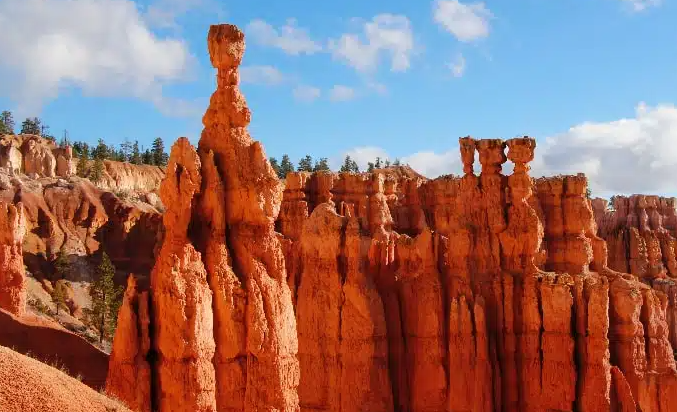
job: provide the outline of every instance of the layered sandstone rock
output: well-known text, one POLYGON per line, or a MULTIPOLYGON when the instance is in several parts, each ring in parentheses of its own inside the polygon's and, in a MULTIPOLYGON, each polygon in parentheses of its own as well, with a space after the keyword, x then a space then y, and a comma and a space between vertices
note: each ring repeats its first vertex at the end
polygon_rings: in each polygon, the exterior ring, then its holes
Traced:
POLYGON ((22 246, 24 236, 26 232, 26 224, 23 207, 21 203, 14 205, 0 202, 0 308, 19 316, 23 315, 26 303, 25 274, 22 246))
POLYGON ((23 240, 24 263, 35 276, 56 280, 52 262, 61 249, 66 253, 71 264, 69 280, 92 280, 92 268, 86 264, 86 257, 99 251, 103 246, 117 268, 128 273, 133 272, 147 277, 154 264, 153 252, 161 231, 161 216, 157 209, 141 201, 124 200, 91 184, 88 180, 74 177, 67 180, 49 178, 33 179, 25 177, 12 177, 10 186, 0 189, 0 201, 11 203, 22 202, 25 213, 26 231, 23 240))
POLYGON ((166 169, 164 166, 140 165, 124 162, 104 160, 104 171, 101 179, 96 185, 103 189, 114 191, 131 191, 144 192, 148 193, 157 191, 161 182, 164 178, 166 169))
MULTIPOLYGON (((37 135, 6 135, 0 137, 0 167, 7 169, 11 175, 18 175, 22 173, 34 177, 58 177, 67 178, 75 175, 77 160, 74 156, 72 147, 68 145, 63 146, 57 145, 53 142, 37 135)), ((105 160, 102 176, 97 185, 101 189, 119 192, 152 192, 156 191, 165 175, 165 167, 146 165, 139 165, 123 162, 105 160)))
POLYGON ((57 163, 56 158, 52 152, 51 148, 47 145, 43 143, 43 139, 37 136, 33 136, 25 140, 21 147, 21 150, 23 154, 23 170, 27 175, 35 174, 39 176, 50 177, 56 176, 56 169, 57 163))
MULTIPOLYGON (((164 217, 166 232, 151 283, 152 340, 155 356, 149 356, 155 405, 161 410, 231 411, 251 410, 394 411, 604 411, 631 410, 670 411, 677 395, 674 350, 677 289, 664 280, 658 263, 665 250, 658 235, 646 241, 646 263, 634 262, 653 282, 650 286, 607 264, 607 244, 597 233, 606 233, 586 196, 587 179, 582 175, 532 179, 529 172, 536 144, 534 138, 459 140, 465 175, 427 180, 415 174, 292 173, 287 176, 284 194, 259 143, 252 141, 246 130, 251 115, 238 88, 238 67, 244 50, 243 34, 233 26, 212 26, 208 42, 213 65, 218 69, 218 86, 203 120, 205 126, 197 153, 183 137, 174 146, 161 194, 168 210, 164 217), (509 177, 500 172, 508 159, 516 166, 509 177), (476 176, 473 162, 478 152, 482 172, 476 176)), ((659 212, 629 218, 643 233, 676 220, 666 206, 659 212)), ((122 335, 137 334, 134 316, 123 316, 122 335)), ((135 393, 121 394, 136 403, 135 393)), ((129 337, 118 341, 139 346, 129 337)))

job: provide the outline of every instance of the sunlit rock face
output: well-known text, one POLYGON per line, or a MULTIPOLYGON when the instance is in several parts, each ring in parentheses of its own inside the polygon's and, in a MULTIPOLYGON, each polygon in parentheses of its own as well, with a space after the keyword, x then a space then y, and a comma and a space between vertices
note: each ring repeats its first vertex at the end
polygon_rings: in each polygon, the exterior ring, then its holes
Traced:
MULTIPOLYGON (((165 233, 150 284, 150 332, 151 404, 160 411, 242 411, 246 410, 323 411, 600 411, 635 410, 668 411, 677 401, 677 374, 673 352, 675 287, 659 270, 647 278, 662 281, 647 284, 646 277, 608 265, 607 243, 599 235, 592 203, 586 196, 587 179, 582 175, 532 179, 529 173, 537 142, 533 139, 459 139, 464 175, 428 180, 414 174, 291 173, 283 183, 277 179, 260 144, 252 140, 246 128, 252 117, 238 88, 238 68, 244 52, 244 35, 233 25, 212 26, 208 37, 211 60, 217 71, 217 87, 203 121, 205 128, 196 150, 184 137, 174 145, 161 193, 165 206, 165 233), (507 160, 515 165, 512 175, 501 174, 507 160), (475 153, 482 166, 475 175, 475 153)), ((127 334, 139 333, 140 305, 129 304, 121 319, 127 334)), ((127 365, 134 365, 141 349, 124 351, 127 365)), ((637 217, 650 227, 660 219, 637 217)), ((120 345, 134 346, 133 339, 120 338, 120 345)), ((648 261, 658 263, 656 251, 648 261)))

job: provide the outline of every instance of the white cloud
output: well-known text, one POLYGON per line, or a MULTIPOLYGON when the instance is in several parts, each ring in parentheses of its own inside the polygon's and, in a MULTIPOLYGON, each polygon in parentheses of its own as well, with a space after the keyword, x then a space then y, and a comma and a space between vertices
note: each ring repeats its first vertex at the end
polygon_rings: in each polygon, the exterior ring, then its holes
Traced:
POLYGON ((366 72, 371 72, 377 69, 381 56, 385 55, 389 57, 391 70, 396 72, 409 70, 410 62, 414 49, 413 33, 409 19, 404 15, 381 14, 374 17, 371 21, 364 24, 364 40, 357 34, 344 34, 338 40, 329 40, 329 47, 334 57, 345 62, 359 71, 366 72))
POLYGON ((322 47, 319 44, 312 40, 306 30, 296 27, 296 21, 293 19, 289 19, 286 24, 279 31, 263 20, 258 19, 250 22, 247 26, 245 31, 248 36, 256 42, 265 46, 278 48, 291 55, 312 54, 321 51, 322 47))
POLYGON ((454 77, 461 77, 464 75, 466 67, 466 59, 462 54, 458 54, 454 60, 447 65, 451 71, 454 77))
POLYGON ((356 97, 356 93, 354 89, 346 86, 340 85, 335 85, 330 91, 330 100, 337 102, 344 101, 348 101, 353 99, 356 97))
POLYGON ((443 175, 450 174, 459 174, 462 170, 460 162, 460 155, 458 150, 451 150, 441 153, 436 153, 431 151, 419 152, 404 157, 400 160, 403 164, 407 164, 415 170, 426 177, 433 178, 443 175))
POLYGON ((651 7, 656 7, 662 5, 662 0, 621 0, 633 10, 633 11, 638 12, 642 11, 651 7))
POLYGON ((482 38, 488 37, 490 29, 489 21, 493 16, 489 9, 485 7, 483 2, 464 4, 456 0, 437 0, 434 4, 434 20, 446 30, 457 38, 460 42, 468 42, 482 38))
POLYGON ((144 19, 153 27, 164 29, 172 29, 176 30, 180 29, 177 19, 188 12, 197 10, 204 11, 208 11, 213 14, 220 16, 222 12, 217 0, 156 0, 146 7, 144 14, 144 19))
POLYGON ((374 90, 377 94, 382 95, 384 95, 388 93, 388 91, 387 87, 383 84, 373 81, 367 81, 366 85, 368 89, 374 90))
POLYGON ((371 146, 365 146, 361 147, 356 147, 345 152, 339 158, 333 159, 331 164, 337 171, 343 163, 346 156, 350 156, 352 160, 354 160, 362 171, 367 170, 368 162, 374 162, 377 157, 379 157, 384 161, 390 158, 387 152, 383 148, 371 146), (338 168, 334 166, 338 164, 338 168))
POLYGON ((674 177, 677 173, 677 108, 671 104, 659 105, 652 108, 641 102, 637 107, 634 117, 608 122, 588 122, 572 127, 567 131, 548 138, 538 147, 534 167, 535 173, 546 174, 583 172, 589 177, 593 194, 638 193, 664 193, 677 191, 677 182, 674 177))
POLYGON ((62 88, 77 87, 87 96, 120 96, 140 98, 153 102, 163 101, 162 88, 164 84, 184 79, 194 61, 183 40, 156 37, 149 29, 141 17, 134 2, 127 0, 3 0, 0 4, 0 27, 4 27, 0 49, 0 71, 4 77, 0 89, 0 93, 7 95, 19 106, 14 109, 21 113, 37 114, 44 103, 57 97, 62 88))
POLYGON ((313 102, 321 96, 321 90, 318 88, 310 86, 301 85, 296 87, 293 91, 293 95, 296 100, 303 102, 313 102))
POLYGON ((276 68, 272 66, 263 65, 261 66, 244 66, 240 68, 240 78, 242 83, 260 84, 269 85, 277 85, 285 81, 285 76, 276 68))
MULTIPOLYGON (((553 136, 537 139, 536 156, 531 165, 533 177, 583 173, 588 176, 593 196, 609 197, 614 194, 677 194, 677 107, 672 104, 665 104, 652 107, 640 102, 634 117, 605 122, 585 122, 553 136)), ((428 151, 415 153, 401 158, 402 164, 409 164, 413 169, 430 178, 446 174, 462 174, 458 145, 454 145, 453 149, 440 153, 428 151)), ((364 171, 368 162, 379 156, 383 159, 389 158, 387 151, 378 147, 358 147, 343 154, 342 160, 346 153, 355 159, 364 171)), ((503 167, 504 173, 511 174, 512 166, 509 160, 503 167)), ((480 172, 481 166, 477 160, 475 166, 476 173, 480 172)))

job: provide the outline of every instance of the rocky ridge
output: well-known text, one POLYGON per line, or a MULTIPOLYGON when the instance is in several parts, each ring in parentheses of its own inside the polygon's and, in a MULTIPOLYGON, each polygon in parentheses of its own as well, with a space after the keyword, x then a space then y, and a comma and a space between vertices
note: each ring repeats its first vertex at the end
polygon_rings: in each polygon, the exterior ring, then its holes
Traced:
POLYGON ((147 296, 131 282, 120 317, 121 327, 111 362, 111 371, 123 365, 130 373, 109 375, 108 386, 137 410, 182 411, 270 410, 485 411, 669 411, 677 401, 677 373, 671 338, 675 332, 664 287, 645 283, 637 274, 616 271, 608 266, 607 243, 599 235, 584 175, 532 179, 528 173, 537 142, 527 137, 507 140, 462 138, 459 143, 465 174, 429 180, 410 175, 307 173, 288 174, 284 193, 259 143, 252 141, 245 129, 251 116, 238 89, 238 67, 244 51, 244 36, 235 26, 223 25, 210 28, 209 48, 219 84, 203 121, 205 126, 197 151, 183 137, 174 145, 160 195, 168 208, 163 218, 167 229, 147 296), (132 371, 151 369, 150 378, 132 384, 132 371), (500 172, 507 159, 516 166, 509 177, 500 172), (482 172, 474 174, 474 153, 478 152, 482 172))
MULTIPOLYGON (((0 135, 0 168, 5 168, 10 176, 17 176, 23 174, 35 178, 68 178, 75 175, 78 158, 74 157, 72 147, 68 145, 62 147, 47 139, 37 135, 21 135, 0 135)), ((102 189, 118 192, 143 192, 148 193, 155 192, 164 176, 164 166, 139 165, 123 162, 104 160, 104 168, 101 179, 96 185, 102 189)))

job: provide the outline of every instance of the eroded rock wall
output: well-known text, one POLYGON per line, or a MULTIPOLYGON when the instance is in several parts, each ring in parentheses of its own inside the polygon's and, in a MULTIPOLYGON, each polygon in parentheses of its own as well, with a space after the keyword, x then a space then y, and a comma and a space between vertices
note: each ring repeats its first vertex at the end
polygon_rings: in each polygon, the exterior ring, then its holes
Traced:
POLYGON ((20 202, 16 205, 0 202, 0 308, 5 310, 15 315, 20 316, 24 314, 26 302, 25 275, 22 246, 24 236, 26 232, 26 223, 23 206, 20 202))
MULTIPOLYGON (((164 217, 166 231, 151 283, 151 329, 153 403, 160 410, 231 411, 255 410, 314 411, 612 411, 623 410, 670 411, 675 402, 677 377, 674 355, 675 291, 668 283, 643 283, 637 273, 610 269, 606 242, 600 237, 591 202, 586 198, 587 179, 582 175, 534 179, 528 174, 536 145, 534 138, 459 140, 465 175, 428 180, 414 174, 290 173, 283 191, 260 145, 246 131, 251 115, 238 88, 238 67, 244 51, 244 35, 232 25, 211 27, 208 46, 219 84, 203 120, 205 127, 197 151, 183 137, 174 146, 161 192, 168 210, 164 217), (512 175, 502 175, 502 165, 509 160, 515 165, 512 175), (476 176, 473 161, 478 152, 482 171, 476 176)), ((658 267, 657 249, 647 254, 648 267, 658 267)), ((134 317, 125 315, 121 321, 134 325, 134 317)), ((124 327, 125 334, 137 333, 133 327, 124 327)))

